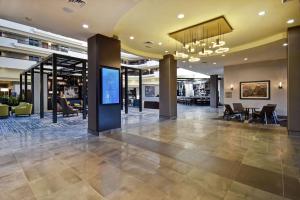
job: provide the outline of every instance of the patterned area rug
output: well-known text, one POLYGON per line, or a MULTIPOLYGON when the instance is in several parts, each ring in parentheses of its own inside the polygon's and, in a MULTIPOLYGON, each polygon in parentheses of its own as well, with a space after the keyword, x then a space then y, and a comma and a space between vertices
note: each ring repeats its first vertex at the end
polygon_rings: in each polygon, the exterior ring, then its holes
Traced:
POLYGON ((87 124, 87 120, 83 120, 81 115, 78 116, 68 117, 63 118, 62 116, 58 116, 58 123, 52 123, 52 116, 50 113, 46 113, 44 119, 40 119, 39 115, 33 115, 29 117, 18 117, 12 116, 6 119, 0 119, 0 135, 22 134, 26 134, 34 132, 36 130, 43 128, 43 129, 48 128, 56 128, 69 126, 78 125, 82 124, 83 125, 87 124))
MULTIPOLYGON (((71 127, 67 130, 87 129, 88 120, 83 120, 81 114, 78 116, 62 117, 62 115, 58 115, 57 123, 52 123, 52 113, 45 113, 45 117, 41 120, 39 115, 35 114, 29 117, 18 117, 12 116, 8 118, 4 119, 0 119, 0 136, 8 136, 16 134, 31 134, 37 131, 46 130, 46 129, 61 130, 60 128, 66 127, 64 128, 71 127)), ((122 127, 129 127, 134 126, 137 124, 147 124, 156 122, 158 119, 158 110, 144 109, 142 113, 136 108, 129 108, 129 114, 125 115, 124 111, 122 111, 122 117, 121 115, 122 123, 122 127)))

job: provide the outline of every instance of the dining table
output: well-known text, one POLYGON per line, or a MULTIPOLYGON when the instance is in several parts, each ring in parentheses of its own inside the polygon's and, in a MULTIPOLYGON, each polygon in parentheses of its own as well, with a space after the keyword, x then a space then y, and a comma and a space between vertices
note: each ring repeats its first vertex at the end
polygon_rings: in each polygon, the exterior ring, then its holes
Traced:
POLYGON ((245 117, 245 118, 247 121, 250 117, 250 111, 251 109, 251 114, 253 114, 257 109, 261 109, 260 108, 252 106, 245 106, 244 108, 246 112, 245 117))

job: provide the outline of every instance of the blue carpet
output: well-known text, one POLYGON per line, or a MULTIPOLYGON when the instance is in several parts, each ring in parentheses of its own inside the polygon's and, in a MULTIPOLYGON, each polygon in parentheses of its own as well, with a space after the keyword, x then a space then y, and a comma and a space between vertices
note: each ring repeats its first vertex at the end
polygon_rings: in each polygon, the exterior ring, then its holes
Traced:
POLYGON ((63 118, 62 116, 58 116, 58 123, 52 123, 52 115, 48 113, 46 113, 44 119, 40 119, 39 115, 33 115, 29 117, 18 117, 12 116, 8 118, 4 119, 0 119, 0 135, 21 134, 26 134, 31 133, 42 128, 44 129, 51 128, 56 128, 70 126, 77 125, 81 125, 79 124, 85 125, 87 120, 82 120, 82 115, 70 117, 63 118))

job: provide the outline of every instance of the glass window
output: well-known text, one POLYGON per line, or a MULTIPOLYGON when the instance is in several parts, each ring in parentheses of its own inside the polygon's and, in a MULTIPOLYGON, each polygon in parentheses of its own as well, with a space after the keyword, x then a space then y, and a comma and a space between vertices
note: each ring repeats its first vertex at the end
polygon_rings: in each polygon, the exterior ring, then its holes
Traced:
POLYGON ((36 56, 29 56, 29 60, 34 61, 40 62, 38 61, 40 61, 40 57, 36 56))
POLYGON ((39 45, 39 41, 35 39, 31 38, 29 38, 29 45, 36 46, 38 47, 39 45))

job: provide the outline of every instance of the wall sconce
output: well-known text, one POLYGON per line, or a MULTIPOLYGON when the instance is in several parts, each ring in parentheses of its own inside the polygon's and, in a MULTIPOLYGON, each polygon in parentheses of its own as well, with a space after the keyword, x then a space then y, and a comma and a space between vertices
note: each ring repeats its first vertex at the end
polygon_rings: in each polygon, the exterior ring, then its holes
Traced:
POLYGON ((234 89, 234 85, 232 83, 230 86, 231 91, 232 90, 234 89))
POLYGON ((281 89, 283 89, 282 82, 279 82, 278 88, 281 89))

